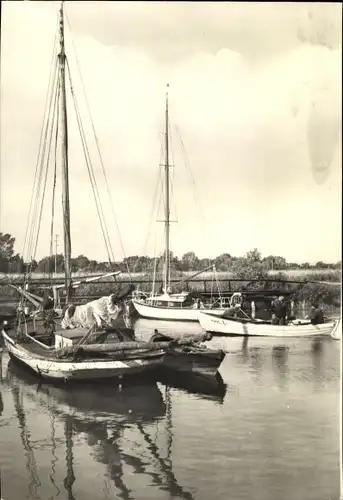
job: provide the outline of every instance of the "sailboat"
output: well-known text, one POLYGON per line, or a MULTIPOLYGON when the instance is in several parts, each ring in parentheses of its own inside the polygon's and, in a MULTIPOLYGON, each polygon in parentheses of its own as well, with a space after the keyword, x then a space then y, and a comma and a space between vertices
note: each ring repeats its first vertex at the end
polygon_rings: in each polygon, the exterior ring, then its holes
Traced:
MULTIPOLYGON (((165 197, 164 212, 165 240, 164 256, 163 275, 163 289, 161 294, 155 294, 152 292, 150 296, 138 291, 134 292, 132 298, 132 304, 140 316, 153 319, 177 321, 198 321, 199 309, 205 308, 200 299, 194 298, 191 292, 184 291, 180 293, 172 293, 170 274, 170 225, 171 221, 170 216, 170 200, 171 196, 170 181, 169 140, 169 113, 168 90, 169 85, 167 84, 165 114, 165 161, 162 167, 164 167, 164 179, 165 197)), ((210 309, 214 315, 224 313, 224 308, 219 307, 210 309)), ((209 269, 205 269, 196 273, 193 277, 209 269)))
MULTIPOLYGON (((53 204, 56 181, 56 153, 59 137, 61 158, 64 253, 64 268, 65 282, 63 287, 65 302, 61 309, 56 286, 53 301, 51 297, 44 305, 43 299, 27 289, 28 281, 21 287, 16 287, 22 298, 21 307, 26 300, 32 305, 18 308, 16 320, 13 329, 5 324, 2 329, 2 335, 9 355, 43 378, 66 381, 73 380, 94 380, 120 377, 156 368, 162 361, 165 352, 158 343, 136 342, 132 340, 132 330, 114 327, 116 321, 123 317, 126 297, 131 293, 134 286, 129 286, 127 290, 122 290, 82 305, 74 306, 71 302, 73 288, 77 287, 79 282, 73 282, 71 274, 71 238, 69 188, 68 136, 66 90, 66 75, 68 71, 74 104, 87 166, 89 162, 83 129, 80 125, 80 118, 71 80, 69 66, 65 50, 63 1, 59 11, 59 52, 56 58, 53 73, 48 119, 52 114, 51 129, 46 125, 47 135, 56 136, 55 151, 55 168, 53 190, 53 204)), ((48 172, 48 166, 44 172, 42 159, 40 173, 44 191, 48 172)), ((40 208, 37 212, 41 217, 44 199, 43 195, 40 208)), ((94 195, 95 178, 90 175, 94 195)), ((36 239, 36 248, 39 234, 39 228, 36 236, 30 240, 36 239)), ((114 276, 119 273, 115 271, 107 274, 114 276)), ((88 278, 89 282, 99 277, 88 278)), ((38 216, 38 229, 41 221, 38 216)), ((103 230, 103 222, 100 218, 101 227, 103 230)))

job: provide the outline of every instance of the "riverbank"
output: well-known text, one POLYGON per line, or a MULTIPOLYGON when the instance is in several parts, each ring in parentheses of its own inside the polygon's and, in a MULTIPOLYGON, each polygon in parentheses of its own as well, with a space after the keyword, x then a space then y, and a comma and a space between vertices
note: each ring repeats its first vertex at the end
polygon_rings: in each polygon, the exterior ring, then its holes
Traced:
MULTIPOLYGON (((173 291, 177 292, 183 290, 191 291, 210 296, 215 296, 221 294, 230 294, 235 291, 243 291, 250 300, 281 294, 292 297, 296 302, 303 304, 303 308, 310 303, 317 302, 324 308, 332 307, 339 308, 341 304, 341 272, 333 269, 313 272, 302 270, 295 270, 290 279, 291 270, 284 272, 269 272, 267 278, 257 281, 252 277, 248 279, 238 279, 233 277, 232 273, 226 272, 215 273, 207 272, 190 279, 194 273, 190 271, 174 274, 171 280, 173 291)), ((145 273, 122 273, 114 279, 110 279, 89 283, 82 283, 75 291, 74 299, 76 303, 88 301, 100 296, 112 293, 121 286, 134 282, 141 291, 150 292, 153 285, 152 276, 145 273)), ((12 274, 3 277, 0 289, 0 302, 18 299, 18 292, 7 283, 19 285, 23 283, 24 275, 12 274)), ((63 274, 50 277, 42 273, 33 273, 30 282, 31 291, 38 294, 42 294, 42 289, 53 284, 63 283, 63 274)), ((92 274, 73 273, 74 280, 80 280, 90 278, 92 274)), ((162 286, 162 277, 157 274, 155 282, 155 290, 159 291, 162 286)))

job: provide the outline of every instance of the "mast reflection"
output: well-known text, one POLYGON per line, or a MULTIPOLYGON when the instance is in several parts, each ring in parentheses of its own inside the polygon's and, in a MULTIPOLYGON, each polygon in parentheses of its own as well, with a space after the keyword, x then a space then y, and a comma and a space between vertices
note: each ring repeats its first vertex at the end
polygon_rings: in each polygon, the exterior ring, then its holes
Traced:
MULTIPOLYGON (((68 500, 75 500, 73 489, 77 474, 74 469, 74 455, 73 450, 75 435, 86 434, 86 443, 94 449, 93 458, 106 467, 109 477, 116 491, 116 497, 129 500, 135 498, 128 484, 129 476, 128 469, 132 468, 135 473, 150 476, 154 485, 171 496, 188 500, 193 500, 193 495, 179 483, 173 470, 172 451, 173 433, 171 389, 166 385, 163 398, 161 387, 157 383, 130 385, 121 389, 116 387, 72 388, 56 387, 42 383, 37 384, 37 380, 11 361, 8 366, 8 379, 11 383, 16 401, 28 399, 34 401, 44 409, 44 413, 49 415, 50 422, 51 458, 51 468, 50 479, 55 491, 54 499, 60 495, 61 486, 56 479, 56 454, 55 425, 62 422, 64 426, 65 462, 65 476, 63 485, 68 495, 68 500), (163 454, 151 427, 162 421, 166 443, 162 446, 163 454), (139 435, 142 439, 138 456, 134 451, 135 447, 127 444, 137 442, 139 435)), ((26 429, 23 435, 23 441, 29 460, 32 482, 29 498, 38 498, 37 490, 40 485, 34 458, 27 445, 28 428, 25 420, 26 429)), ((23 429, 25 417, 23 410, 18 410, 17 415, 23 429)), ((210 395, 205 395, 206 400, 210 395)))

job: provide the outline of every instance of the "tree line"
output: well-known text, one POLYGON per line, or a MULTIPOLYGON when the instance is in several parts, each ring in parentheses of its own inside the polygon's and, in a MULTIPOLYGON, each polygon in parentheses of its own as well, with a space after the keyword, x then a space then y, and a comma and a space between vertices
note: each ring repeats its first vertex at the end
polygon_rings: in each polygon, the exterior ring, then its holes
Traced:
MULTIPOLYGON (((171 272, 200 271, 214 265, 217 271, 225 272, 230 271, 237 277, 244 278, 253 275, 257 278, 263 278, 271 270, 278 271, 298 269, 306 270, 341 269, 341 261, 334 263, 326 263, 319 260, 316 264, 288 262, 284 257, 271 255, 263 257, 257 249, 253 249, 240 258, 225 252, 214 259, 200 258, 192 251, 187 252, 180 258, 170 252, 170 262, 171 272)), ((83 254, 71 259, 71 266, 72 272, 83 271, 87 273, 105 272, 111 269, 119 269, 123 272, 127 271, 140 273, 161 272, 163 265, 163 255, 157 259, 146 256, 129 256, 122 261, 111 264, 90 259, 83 254)), ((15 252, 15 238, 9 234, 0 232, 0 273, 23 273, 27 271, 27 267, 21 255, 15 252)), ((64 271, 64 256, 59 254, 44 257, 38 261, 31 261, 30 266, 30 272, 48 273, 60 273, 64 271)))

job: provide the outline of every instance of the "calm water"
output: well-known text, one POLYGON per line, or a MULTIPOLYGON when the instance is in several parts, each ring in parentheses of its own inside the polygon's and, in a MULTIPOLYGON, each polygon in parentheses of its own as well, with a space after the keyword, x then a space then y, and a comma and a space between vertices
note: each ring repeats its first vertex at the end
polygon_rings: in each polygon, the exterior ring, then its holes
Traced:
MULTIPOLYGON (((198 394, 156 383, 147 383, 119 389, 114 387, 65 390, 47 385, 39 385, 36 379, 24 373, 10 362, 6 353, 2 355, 0 390, 0 457, 3 500, 33 499, 86 500, 120 498, 124 499, 251 500, 337 500, 339 496, 339 426, 340 342, 327 339, 318 342, 310 339, 282 340, 249 338, 247 343, 240 339, 215 339, 212 344, 221 346, 228 352, 220 371, 227 386, 225 394, 198 394)), ((176 324, 157 322, 160 332, 173 328, 197 332, 201 329, 197 324, 176 324)), ((136 324, 137 336, 145 338, 157 324, 141 319, 136 324)))

